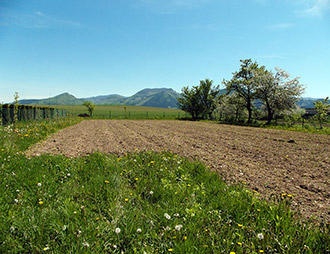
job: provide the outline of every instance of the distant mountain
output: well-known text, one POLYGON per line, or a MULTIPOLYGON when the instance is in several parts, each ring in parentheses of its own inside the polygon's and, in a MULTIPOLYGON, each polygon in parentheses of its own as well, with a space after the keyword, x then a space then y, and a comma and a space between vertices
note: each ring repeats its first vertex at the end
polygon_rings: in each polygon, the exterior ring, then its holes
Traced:
MULTIPOLYGON (((24 99, 19 101, 20 104, 47 105, 82 105, 84 101, 90 101, 96 105, 128 105, 147 106, 151 107, 172 108, 177 108, 177 99, 181 95, 172 89, 166 88, 156 88, 152 89, 148 88, 149 89, 144 89, 129 97, 122 96, 117 94, 104 95, 92 97, 82 98, 78 98, 68 93, 63 93, 54 97, 46 99, 24 99)), ((315 98, 306 97, 301 99, 296 103, 302 108, 314 108, 313 102, 320 100, 315 98)), ((219 94, 223 94, 227 92, 223 89, 222 89, 219 94)), ((260 107, 262 103, 258 102, 255 106, 260 107)))
POLYGON ((43 99, 32 99, 34 100, 24 99, 19 101, 20 104, 47 105, 81 105, 85 101, 90 101, 96 105, 128 105, 147 106, 151 107, 172 108, 177 108, 177 99, 180 95, 172 89, 164 88, 156 88, 154 89, 144 89, 129 97, 125 97, 120 95, 114 94, 97 96, 93 97, 83 98, 78 98, 68 93, 64 93, 51 98, 43 99))
POLYGON ((314 108, 314 106, 313 102, 317 101, 321 101, 324 99, 319 99, 307 97, 303 98, 302 98, 296 103, 302 108, 314 108))
POLYGON ((25 100, 27 99, 19 100, 20 105, 21 104, 25 104, 42 105, 80 105, 85 101, 82 99, 78 99, 74 96, 68 93, 63 93, 61 94, 47 99, 43 99, 37 100, 36 99, 32 100, 25 100))

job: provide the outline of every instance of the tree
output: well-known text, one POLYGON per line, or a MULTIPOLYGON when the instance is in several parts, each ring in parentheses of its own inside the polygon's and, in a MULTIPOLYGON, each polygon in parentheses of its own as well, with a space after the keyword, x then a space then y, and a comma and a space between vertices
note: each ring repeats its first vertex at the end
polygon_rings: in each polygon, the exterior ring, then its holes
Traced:
POLYGON ((220 115, 220 120, 219 118, 220 122, 223 116, 225 121, 238 121, 242 116, 246 116, 246 109, 244 100, 235 93, 233 93, 228 95, 222 94, 224 95, 219 96, 218 104, 216 110, 220 115))
POLYGON ((95 105, 91 103, 93 102, 88 101, 86 101, 82 104, 85 106, 86 106, 90 116, 94 115, 93 114, 93 113, 95 106, 95 105))
POLYGON ((204 108, 203 117, 204 118, 206 118, 206 115, 208 115, 210 120, 211 118, 212 120, 212 114, 216 107, 216 99, 219 94, 219 86, 212 88, 213 81, 208 79, 206 79, 200 81, 200 88, 199 86, 201 93, 201 101, 204 108))
POLYGON ((253 102, 256 98, 256 87, 254 81, 254 71, 258 69, 258 64, 250 59, 246 59, 244 60, 240 60, 241 64, 240 71, 233 73, 233 78, 229 81, 224 80, 223 82, 226 87, 227 93, 236 92, 238 96, 242 98, 244 101, 245 106, 248 112, 248 123, 251 123, 253 107, 253 102))
POLYGON ((257 98, 263 102, 263 106, 267 112, 267 124, 269 124, 273 119, 275 115, 285 110, 288 111, 292 110, 296 108, 296 103, 298 99, 304 91, 304 87, 299 83, 299 77, 290 80, 290 74, 282 69, 275 67, 276 72, 275 74, 270 71, 266 70, 264 66, 253 71, 257 98))
POLYGON ((317 101, 313 103, 315 108, 317 111, 316 115, 315 116, 316 120, 319 122, 320 126, 321 129, 322 127, 322 123, 326 121, 329 117, 328 112, 329 114, 330 106, 330 102, 328 96, 327 98, 321 101, 317 101))
POLYGON ((194 86, 190 89, 187 87, 183 87, 181 95, 182 96, 177 99, 178 103, 177 104, 179 108, 186 112, 190 114, 194 120, 201 118, 206 118, 208 115, 211 119, 211 116, 215 108, 215 100, 219 93, 219 87, 212 88, 213 81, 206 79, 200 81, 200 86, 194 86))

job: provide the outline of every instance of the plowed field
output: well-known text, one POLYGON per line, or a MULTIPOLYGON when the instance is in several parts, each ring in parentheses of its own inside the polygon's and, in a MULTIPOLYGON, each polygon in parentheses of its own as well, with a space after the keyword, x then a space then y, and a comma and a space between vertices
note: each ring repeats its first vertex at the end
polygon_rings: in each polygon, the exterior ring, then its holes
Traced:
POLYGON ((36 156, 44 153, 61 154, 69 157, 82 156, 95 152, 122 154, 136 150, 153 150, 158 151, 169 150, 192 159, 199 159, 216 171, 228 182, 245 182, 247 187, 258 192, 264 197, 279 196, 284 193, 293 195, 292 208, 302 214, 304 218, 316 217, 320 219, 330 220, 330 136, 313 134, 247 127, 224 125, 209 123, 177 121, 165 121, 103 120, 88 120, 63 130, 53 135, 43 142, 35 145, 27 152, 27 156, 36 156))

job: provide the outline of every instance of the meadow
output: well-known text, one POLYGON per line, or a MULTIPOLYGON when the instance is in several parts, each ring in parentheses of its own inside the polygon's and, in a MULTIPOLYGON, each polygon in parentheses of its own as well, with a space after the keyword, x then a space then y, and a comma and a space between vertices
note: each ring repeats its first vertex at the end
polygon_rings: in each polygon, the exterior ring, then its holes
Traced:
MULTIPOLYGON (((109 105, 96 105, 93 114, 93 118, 104 119, 174 119, 183 117, 187 117, 187 114, 183 111, 178 109, 164 108, 147 107, 139 106, 125 106, 121 105, 119 106, 113 105, 107 106, 109 105)), ((87 108, 81 105, 76 106, 51 106, 60 109, 65 109, 72 115, 76 116, 80 114, 88 113, 87 108)))
POLYGON ((170 151, 157 152, 147 151, 136 151, 122 156, 96 153, 84 157, 68 158, 63 156, 45 155, 37 157, 26 157, 24 151, 31 145, 60 129, 75 124, 81 120, 74 118, 69 118, 56 121, 20 123, 15 126, 0 127, 0 253, 38 253, 42 252, 57 253, 226 253, 330 253, 330 224, 324 223, 318 225, 296 218, 288 206, 295 197, 281 192, 272 202, 262 200, 258 194, 247 189, 242 185, 228 185, 215 173, 198 161, 193 161, 177 155, 170 151))

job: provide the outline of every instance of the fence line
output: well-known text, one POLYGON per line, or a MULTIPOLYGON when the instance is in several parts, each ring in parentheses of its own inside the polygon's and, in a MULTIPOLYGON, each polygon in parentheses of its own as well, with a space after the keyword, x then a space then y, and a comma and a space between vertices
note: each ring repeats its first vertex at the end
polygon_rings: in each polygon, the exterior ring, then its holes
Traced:
POLYGON ((48 119, 52 119, 62 117, 66 117, 67 115, 67 111, 62 109, 57 109, 50 107, 31 106, 27 105, 2 104, 4 105, 0 105, 0 115, 1 123, 2 125, 6 125, 14 123, 16 120, 19 121, 39 120, 48 119))

